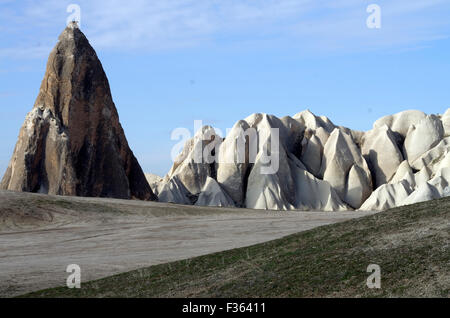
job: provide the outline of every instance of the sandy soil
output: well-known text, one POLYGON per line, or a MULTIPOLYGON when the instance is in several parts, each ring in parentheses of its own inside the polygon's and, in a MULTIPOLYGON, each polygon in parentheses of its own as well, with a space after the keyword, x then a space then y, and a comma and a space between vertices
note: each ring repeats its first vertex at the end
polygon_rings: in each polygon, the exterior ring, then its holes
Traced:
POLYGON ((10 297, 37 290, 64 285, 68 275, 65 271, 68 264, 78 264, 81 268, 82 281, 92 280, 146 266, 173 261, 263 242, 323 225, 342 221, 367 215, 374 212, 339 212, 335 213, 315 212, 272 212, 240 209, 197 207, 147 202, 91 198, 62 197, 4 191, 0 191, 0 297, 10 297))

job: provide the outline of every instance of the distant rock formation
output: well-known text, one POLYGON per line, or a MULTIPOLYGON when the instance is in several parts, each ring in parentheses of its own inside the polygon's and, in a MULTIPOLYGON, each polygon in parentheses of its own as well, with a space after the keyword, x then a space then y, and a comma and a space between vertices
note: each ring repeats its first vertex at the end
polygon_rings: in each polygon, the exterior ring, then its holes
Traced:
POLYGON ((138 162, 129 147, 123 130, 119 122, 118 114, 112 99, 109 84, 102 66, 94 50, 76 24, 72 23, 62 33, 57 44, 50 54, 45 75, 34 106, 21 129, 14 153, 0 185, 1 189, 63 195, 103 197, 150 200, 156 199, 138 162))
POLYGON ((160 194, 160 201, 186 204, 247 207, 256 209, 338 211, 355 209, 366 210, 381 210, 450 195, 450 109, 443 115, 428 115, 419 111, 407 111, 384 117, 375 122, 372 130, 365 132, 355 131, 333 124, 328 118, 316 116, 308 110, 291 117, 278 118, 268 114, 254 114, 243 120, 239 120, 224 139, 216 135, 212 127, 206 126, 187 142, 185 147, 167 176, 163 178, 152 178, 152 188, 160 194), (265 148, 272 142, 268 133, 271 128, 279 128, 279 169, 274 174, 262 174, 259 169, 265 165, 262 155, 265 148), (237 161, 239 141, 243 139, 242 131, 254 128, 257 136, 256 154, 253 161, 249 160, 252 146, 247 143, 244 153, 245 161, 237 161), (194 163, 195 148, 208 152, 214 148, 218 154, 218 163, 194 163), (220 144, 215 148, 210 146, 213 141, 220 144))

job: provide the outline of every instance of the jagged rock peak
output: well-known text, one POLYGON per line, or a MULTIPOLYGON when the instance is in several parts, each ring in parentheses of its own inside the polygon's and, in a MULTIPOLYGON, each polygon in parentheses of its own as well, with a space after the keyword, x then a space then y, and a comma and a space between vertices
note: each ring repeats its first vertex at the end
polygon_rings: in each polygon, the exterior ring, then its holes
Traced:
POLYGON ((120 124, 118 114, 111 95, 109 84, 101 63, 89 42, 76 24, 72 23, 60 34, 58 42, 50 54, 47 64, 46 72, 35 104, 22 126, 12 158, 0 185, 2 189, 64 195, 111 197, 118 198, 156 199, 148 183, 140 166, 129 147, 123 130, 120 124))

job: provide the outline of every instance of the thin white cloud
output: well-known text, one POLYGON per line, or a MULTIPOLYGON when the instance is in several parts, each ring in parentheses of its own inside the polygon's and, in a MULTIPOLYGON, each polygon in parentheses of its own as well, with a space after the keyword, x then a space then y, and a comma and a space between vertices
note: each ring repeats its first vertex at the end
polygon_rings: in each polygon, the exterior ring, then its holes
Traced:
POLYGON ((396 47, 400 49, 423 46, 425 42, 446 38, 450 32, 448 17, 441 12, 450 12, 450 2, 443 0, 376 0, 372 1, 362 0, 157 0, 150 1, 140 0, 119 0, 75 1, 43 0, 38 3, 31 1, 16 2, 0 1, 0 5, 5 7, 0 14, 1 27, 3 36, 25 34, 15 46, 10 44, 6 47, 0 48, 0 56, 14 55, 14 50, 19 49, 19 57, 35 56, 41 54, 49 54, 43 49, 54 44, 55 30, 63 26, 69 14, 65 10, 70 3, 78 3, 81 8, 82 28, 96 48, 135 51, 145 51, 191 47, 214 43, 221 46, 221 39, 227 38, 227 44, 256 43, 262 40, 305 49, 311 51, 356 51, 368 49, 380 49, 396 47), (382 9, 382 27, 379 31, 366 29, 365 22, 367 17, 366 6, 373 2, 378 3, 382 9), (28 44, 37 36, 44 44, 41 48, 28 44))

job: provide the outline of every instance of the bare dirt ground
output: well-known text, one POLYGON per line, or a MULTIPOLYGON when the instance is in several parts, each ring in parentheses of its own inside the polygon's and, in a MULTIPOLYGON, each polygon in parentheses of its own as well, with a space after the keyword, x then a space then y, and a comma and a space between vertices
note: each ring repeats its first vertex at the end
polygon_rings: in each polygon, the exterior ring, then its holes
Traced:
POLYGON ((11 297, 37 290, 64 285, 68 275, 65 271, 68 264, 78 264, 81 268, 82 281, 87 281, 143 267, 260 243, 323 225, 334 223, 372 214, 374 212, 274 212, 240 209, 185 206, 161 203, 107 199, 53 196, 5 191, 0 191, 0 297, 11 297))

